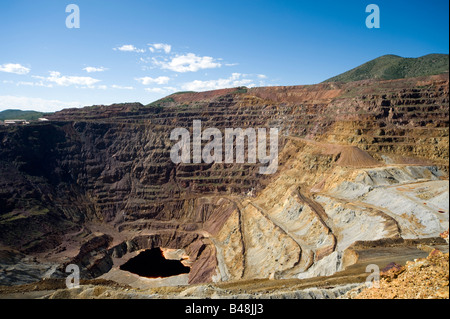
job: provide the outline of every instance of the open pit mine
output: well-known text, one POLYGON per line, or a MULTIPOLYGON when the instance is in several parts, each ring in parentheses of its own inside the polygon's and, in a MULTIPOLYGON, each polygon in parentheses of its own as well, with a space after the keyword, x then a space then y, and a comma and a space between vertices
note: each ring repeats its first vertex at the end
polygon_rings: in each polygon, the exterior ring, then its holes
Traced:
POLYGON ((426 257, 435 248, 447 254, 449 245, 442 235, 449 227, 449 78, 447 74, 394 80, 368 80, 346 83, 334 82, 303 86, 224 89, 200 93, 188 92, 174 94, 148 105, 134 103, 61 110, 47 117, 48 121, 0 127, 0 295, 14 296, 24 291, 34 298, 278 298, 336 298, 363 285, 370 273, 365 270, 371 265, 383 269, 392 262, 403 266, 408 261, 426 257), (278 168, 274 174, 259 174, 261 162, 227 163, 174 163, 169 156, 175 142, 169 137, 175 127, 190 130, 196 119, 206 128, 253 128, 278 129, 278 168), (67 265, 79 266, 81 286, 66 290, 67 265))

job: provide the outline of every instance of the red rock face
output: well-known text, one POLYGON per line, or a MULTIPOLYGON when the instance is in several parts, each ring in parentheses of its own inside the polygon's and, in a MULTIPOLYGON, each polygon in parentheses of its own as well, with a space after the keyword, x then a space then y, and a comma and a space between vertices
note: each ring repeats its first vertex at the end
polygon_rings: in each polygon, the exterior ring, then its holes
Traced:
MULTIPOLYGON (((156 247, 185 248, 193 263, 190 274, 190 283, 208 282, 216 270, 216 251, 209 236, 217 234, 237 206, 227 196, 241 196, 262 190, 275 176, 258 175, 258 164, 173 164, 169 155, 173 143, 169 138, 171 130, 177 127, 191 129, 193 120, 202 120, 202 126, 223 129, 230 127, 246 128, 277 127, 282 135, 330 143, 355 146, 333 154, 340 165, 349 165, 349 158, 358 158, 359 163, 377 163, 385 153, 398 161, 429 161, 448 172, 448 75, 386 81, 363 81, 345 84, 330 83, 307 86, 254 88, 246 90, 229 89, 198 93, 176 94, 147 106, 137 103, 63 110, 48 117, 50 122, 10 128, 0 127, 0 243, 28 253, 46 253, 65 262, 80 261, 86 265, 85 277, 94 277, 107 271, 113 264, 113 259, 129 252, 156 247), (108 239, 104 244, 87 249, 80 234, 89 235, 99 228, 108 239)), ((286 140, 280 137, 279 148, 282 155, 286 140)), ((281 156, 280 167, 288 159, 281 156)))
POLYGON ((392 262, 385 267, 380 274, 380 277, 392 280, 393 279, 398 277, 401 273, 405 271, 405 267, 396 263, 392 262))

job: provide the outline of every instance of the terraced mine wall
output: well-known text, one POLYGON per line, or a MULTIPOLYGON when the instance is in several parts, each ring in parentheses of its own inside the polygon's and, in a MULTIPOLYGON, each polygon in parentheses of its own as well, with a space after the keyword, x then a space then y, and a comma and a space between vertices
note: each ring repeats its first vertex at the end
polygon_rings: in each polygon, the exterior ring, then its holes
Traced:
MULTIPOLYGON (((364 81, 349 83, 330 83, 307 86, 247 88, 238 88, 199 93, 175 94, 146 106, 134 103, 63 110, 48 117, 49 122, 12 127, 0 127, 0 244, 24 253, 50 257, 64 264, 77 261, 83 265, 83 277, 95 277, 108 272, 118 259, 133 252, 160 247, 185 250, 191 261, 189 283, 212 281, 221 263, 216 237, 230 218, 236 218, 237 229, 227 225, 239 234, 239 227, 252 222, 240 214, 243 199, 257 196, 286 169, 285 165, 296 159, 301 162, 305 177, 298 184, 308 191, 321 179, 316 175, 334 166, 345 153, 332 151, 324 158, 320 151, 301 151, 309 146, 302 146, 294 153, 288 150, 296 143, 289 138, 322 143, 357 146, 375 161, 397 165, 433 165, 448 175, 449 109, 449 74, 435 76, 387 81, 364 81), (170 150, 174 143, 169 137, 174 128, 192 129, 193 120, 201 120, 203 128, 279 128, 279 170, 276 174, 267 176, 258 173, 259 164, 174 164, 170 158, 170 150), (96 235, 95 229, 108 235, 96 235)), ((301 262, 304 270, 333 251, 336 246, 331 232, 320 251, 315 250, 309 262, 305 259, 301 262)), ((242 265, 230 278, 249 278, 252 268, 236 256, 242 265)), ((298 200, 313 208, 315 204, 300 196, 298 200)), ((321 232, 328 232, 326 223, 316 216, 321 223, 321 232)), ((254 206, 255 216, 263 212, 264 208, 254 206)))

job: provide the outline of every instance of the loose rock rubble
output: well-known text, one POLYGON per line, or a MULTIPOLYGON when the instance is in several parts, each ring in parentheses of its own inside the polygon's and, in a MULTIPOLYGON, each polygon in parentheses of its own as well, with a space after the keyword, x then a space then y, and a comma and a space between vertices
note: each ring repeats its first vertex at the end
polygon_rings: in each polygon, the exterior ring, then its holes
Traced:
POLYGON ((348 297, 352 299, 449 299, 449 253, 445 254, 436 249, 431 252, 427 258, 422 258, 407 262, 405 266, 394 265, 385 272, 381 272, 380 277, 379 288, 374 287, 363 289, 359 294, 353 295, 350 292, 348 297))
POLYGON ((446 231, 440 234, 440 237, 444 239, 448 244, 449 242, 449 230, 446 231))

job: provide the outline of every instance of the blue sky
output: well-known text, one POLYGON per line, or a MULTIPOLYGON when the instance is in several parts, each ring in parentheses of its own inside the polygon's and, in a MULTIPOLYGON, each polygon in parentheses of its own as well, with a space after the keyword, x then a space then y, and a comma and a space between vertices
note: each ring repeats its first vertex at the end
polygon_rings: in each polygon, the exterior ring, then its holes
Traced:
POLYGON ((394 54, 406 57, 416 57, 432 53, 449 53, 449 4, 447 0, 411 1, 376 0, 334 1, 199 0, 67 0, 1 0, 0 6, 0 110, 11 109, 54 111, 69 107, 126 102, 139 102, 146 104, 177 91, 201 91, 225 87, 315 84, 385 54, 394 54), (373 3, 380 7, 380 29, 366 28, 366 6, 373 3), (80 12, 80 28, 66 28, 66 6, 72 3, 78 5, 80 12))

